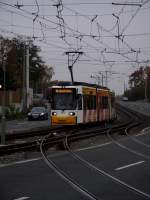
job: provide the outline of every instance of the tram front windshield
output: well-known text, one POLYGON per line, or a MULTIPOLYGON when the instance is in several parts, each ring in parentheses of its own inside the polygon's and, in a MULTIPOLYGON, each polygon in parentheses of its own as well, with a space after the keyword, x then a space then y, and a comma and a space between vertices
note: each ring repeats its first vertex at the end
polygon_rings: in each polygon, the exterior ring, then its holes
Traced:
POLYGON ((72 110, 76 109, 77 104, 76 93, 74 89, 67 89, 69 90, 61 89, 55 89, 53 92, 53 98, 52 109, 57 110, 72 110))

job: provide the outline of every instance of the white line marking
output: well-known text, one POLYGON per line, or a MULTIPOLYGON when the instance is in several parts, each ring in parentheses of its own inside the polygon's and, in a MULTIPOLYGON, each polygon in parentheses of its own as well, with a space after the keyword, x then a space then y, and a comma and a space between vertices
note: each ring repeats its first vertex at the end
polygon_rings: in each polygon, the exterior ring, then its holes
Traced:
POLYGON ((150 129, 150 127, 146 127, 146 128, 142 130, 144 132, 150 129))
POLYGON ((0 164, 0 168, 10 166, 21 164, 30 162, 34 161, 41 160, 41 158, 35 158, 33 159, 24 160, 16 162, 15 162, 8 164, 0 164))
POLYGON ((115 169, 117 171, 130 167, 140 164, 144 163, 146 161, 140 161, 135 163, 134 163, 120 167, 115 169))
POLYGON ((141 132, 135 135, 135 137, 136 137, 148 134, 148 132, 142 132, 141 130, 141 132))
POLYGON ((117 179, 117 178, 102 170, 93 165, 84 159, 77 155, 75 156, 77 157, 89 166, 93 168, 93 169, 97 171, 101 174, 103 174, 112 179, 115 181, 116 181, 121 184, 127 187, 132 190, 133 190, 141 195, 143 195, 149 199, 150 199, 150 194, 143 192, 142 191, 137 189, 130 185, 124 182, 119 179, 117 179))
POLYGON ((144 128, 139 134, 135 135, 138 136, 143 135, 148 133, 145 131, 150 131, 150 127, 148 127, 144 128))
POLYGON ((113 142, 106 142, 108 143, 104 143, 102 144, 89 147, 78 149, 76 152, 80 151, 93 149, 105 146, 111 144, 113 142))
POLYGON ((22 198, 13 199, 16 200, 23 200, 31 198, 29 197, 20 197, 22 198))

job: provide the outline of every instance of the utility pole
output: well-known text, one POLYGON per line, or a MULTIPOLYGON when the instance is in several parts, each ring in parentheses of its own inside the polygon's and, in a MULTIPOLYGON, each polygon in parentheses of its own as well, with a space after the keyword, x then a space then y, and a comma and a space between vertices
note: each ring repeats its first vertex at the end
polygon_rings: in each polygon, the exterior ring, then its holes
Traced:
POLYGON ((5 85, 6 87, 6 70, 5 61, 4 56, 5 58, 4 52, 2 49, 3 53, 2 56, 2 60, 3 76, 3 88, 2 103, 2 115, 1 130, 1 144, 4 145, 5 145, 6 128, 6 124, 5 109, 6 93, 5 91, 6 89, 5 85))
POLYGON ((117 36, 115 36, 118 40, 118 50, 120 53, 120 49, 119 40, 122 38, 119 38, 123 35, 120 34, 120 20, 118 15, 117 17, 117 15, 113 13, 112 15, 117 19, 117 36))
POLYGON ((29 43, 26 47, 26 106, 28 110, 29 107, 29 43))
POLYGON ((2 64, 3 72, 3 88, 2 92, 3 90, 2 99, 2 113, 1 128, 1 144, 5 145, 6 139, 5 141, 6 133, 6 108, 5 110, 6 104, 6 61, 8 52, 12 49, 11 48, 10 44, 6 43, 4 42, 6 41, 2 41, 0 45, 1 47, 2 64))
POLYGON ((126 88, 125 79, 124 82, 124 93, 125 95, 126 88))
POLYGON ((145 68, 144 73, 145 84, 144 93, 144 101, 147 102, 147 72, 145 68))
POLYGON ((105 70, 107 71, 99 71, 98 73, 102 75, 102 86, 104 85, 103 82, 105 77, 105 84, 106 88, 108 85, 108 73, 111 73, 111 71, 109 71, 105 70), (105 75, 104 77, 103 72, 105 73, 105 75))
POLYGON ((100 79, 102 82, 102 87, 103 85, 103 73, 101 78, 99 75, 91 75, 90 78, 92 78, 96 80, 97 80, 98 85, 100 85, 100 79))
POLYGON ((70 72, 72 84, 74 84, 73 70, 73 66, 79 58, 81 54, 82 56, 83 52, 77 51, 69 51, 64 53, 67 55, 68 55, 68 68, 70 72))
POLYGON ((25 111, 26 107, 26 46, 24 43, 24 47, 23 60, 23 64, 22 79, 22 110, 25 111))
POLYGON ((106 80, 106 84, 105 84, 107 88, 108 84, 108 73, 110 73, 110 71, 105 71, 106 76, 105 74, 106 80))
POLYGON ((98 73, 101 74, 102 78, 101 76, 101 85, 104 86, 104 81, 105 75, 104 77, 103 73, 98 73))
POLYGON ((29 106, 28 96, 29 94, 29 43, 26 45, 24 45, 24 50, 23 65, 23 71, 22 84, 23 82, 22 87, 23 87, 22 90, 22 110, 25 111, 29 106))

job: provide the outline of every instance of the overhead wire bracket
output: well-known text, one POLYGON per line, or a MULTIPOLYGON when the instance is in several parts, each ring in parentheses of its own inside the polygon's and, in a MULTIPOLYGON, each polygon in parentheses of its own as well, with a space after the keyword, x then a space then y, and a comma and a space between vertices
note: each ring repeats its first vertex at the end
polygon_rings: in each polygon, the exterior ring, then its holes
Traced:
POLYGON ((69 72, 70 70, 72 84, 74 84, 73 69, 73 65, 76 63, 80 56, 81 55, 84 53, 80 51, 68 51, 64 53, 67 55, 68 55, 68 66, 69 72))

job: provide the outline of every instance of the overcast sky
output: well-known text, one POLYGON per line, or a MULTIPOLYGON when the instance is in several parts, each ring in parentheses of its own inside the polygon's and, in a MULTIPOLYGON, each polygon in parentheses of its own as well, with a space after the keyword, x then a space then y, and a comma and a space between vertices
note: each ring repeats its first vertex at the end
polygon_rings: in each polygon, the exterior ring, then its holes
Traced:
POLYGON ((19 35, 23 35, 24 38, 31 37, 35 42, 42 49, 41 56, 47 64, 54 67, 55 75, 53 76, 53 80, 70 80, 70 75, 68 69, 68 59, 65 52, 70 51, 79 51, 83 53, 73 67, 74 77, 75 81, 83 81, 95 84, 96 80, 90 76, 92 75, 96 78, 101 70, 105 76, 105 71, 112 71, 106 75, 108 75, 108 86, 118 94, 122 93, 124 89, 124 82, 127 88, 128 78, 130 74, 141 66, 145 66, 150 58, 150 1, 146 0, 132 0, 128 1, 124 0, 94 0, 60 0, 56 1, 52 0, 0 0, 0 34, 10 38, 19 35))

